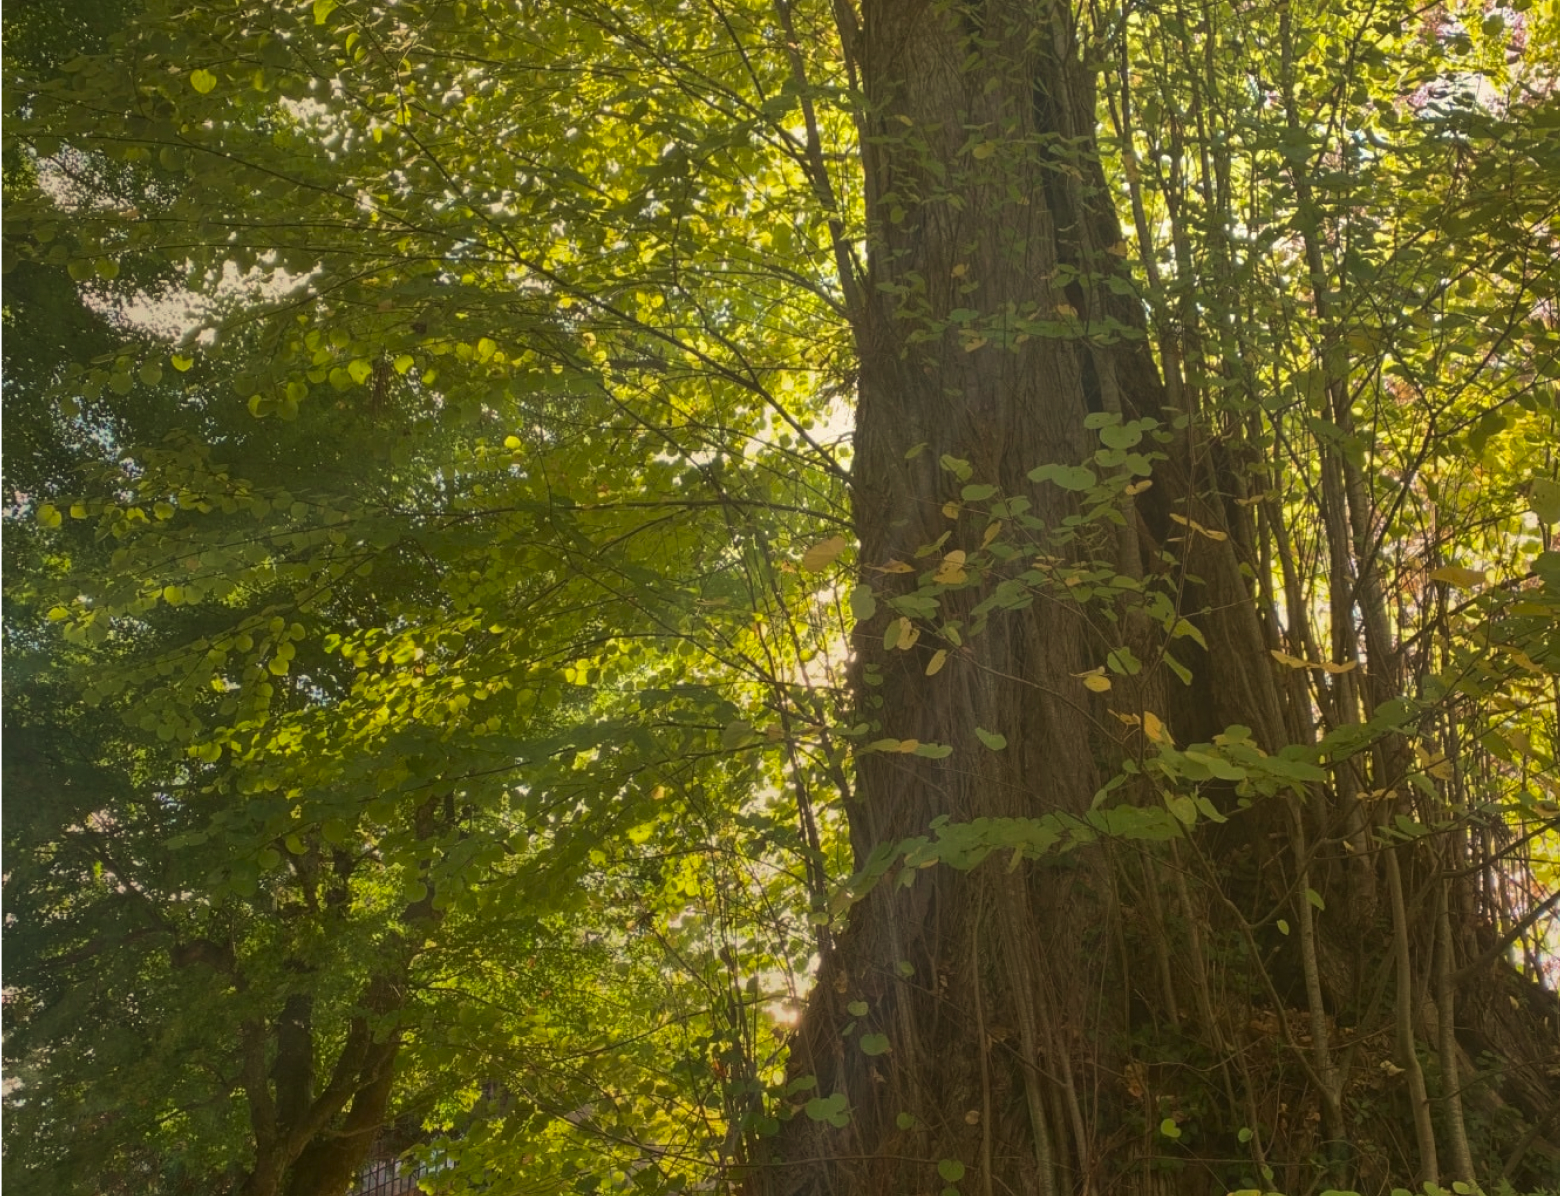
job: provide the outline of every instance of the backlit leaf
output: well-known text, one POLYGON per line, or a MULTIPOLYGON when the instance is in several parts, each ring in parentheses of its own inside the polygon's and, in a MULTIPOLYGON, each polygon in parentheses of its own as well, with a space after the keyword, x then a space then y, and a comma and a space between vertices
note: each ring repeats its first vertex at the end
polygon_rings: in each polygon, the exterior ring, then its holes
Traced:
POLYGON ((1487 581, 1487 575, 1485 571, 1455 566, 1443 566, 1431 571, 1430 578, 1435 581, 1447 583, 1460 588, 1469 589, 1484 585, 1487 581))
POLYGON ((847 547, 847 539, 842 535, 835 535, 815 544, 805 551, 799 564, 803 571, 815 573, 823 570, 835 561, 847 547))

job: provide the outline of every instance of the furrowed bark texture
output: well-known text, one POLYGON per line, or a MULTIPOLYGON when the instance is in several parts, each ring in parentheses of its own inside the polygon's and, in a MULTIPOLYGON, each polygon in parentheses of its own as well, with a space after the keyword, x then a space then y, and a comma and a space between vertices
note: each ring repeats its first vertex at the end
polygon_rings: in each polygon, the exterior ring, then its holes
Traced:
MULTIPOLYGON (((1125 641, 1145 661, 1156 652, 1157 630, 1125 616, 1109 635, 1077 605, 1041 597, 1025 610, 994 615, 983 632, 955 643, 934 626, 963 617, 992 587, 988 584, 943 593, 934 623, 907 649, 885 647, 886 598, 916 588, 916 573, 877 572, 897 561, 931 569, 944 552, 982 549, 988 518, 943 510, 960 499, 944 456, 970 463, 971 479, 1029 499, 1031 514, 1052 528, 1078 511, 1077 498, 1055 485, 1026 478, 1041 463, 1078 464, 1100 446, 1084 423, 1091 411, 1169 419, 1163 384, 1143 333, 1142 303, 1106 279, 1126 277, 1111 250, 1122 238, 1095 151, 1095 97, 1069 12, 1014 0, 958 5, 866 0, 859 30, 848 31, 866 96, 862 121, 870 263, 855 318, 860 353, 854 500, 863 576, 878 591, 878 613, 858 627, 855 670, 861 716, 874 735, 952 747, 945 759, 869 751, 859 756, 855 794, 847 811, 858 866, 875 848, 926 833, 940 815, 953 821, 1085 812, 1101 783, 1144 745, 1111 711, 1158 711, 1179 743, 1205 741, 1232 723, 1252 728, 1253 741, 1271 751, 1293 739, 1310 698, 1284 694, 1268 653, 1279 637, 1241 573, 1241 552, 1251 555, 1249 517, 1220 496, 1231 468, 1190 430, 1166 445, 1151 488, 1089 553, 1134 578, 1166 567, 1159 550, 1173 543, 1187 580, 1181 605, 1213 650, 1178 639, 1175 651, 1195 672, 1190 686, 1149 671, 1117 679, 1107 701, 1076 678, 1125 641), (1018 337, 997 327, 1006 315, 1067 325, 1073 334, 1018 337), (1227 539, 1189 534, 1172 516, 1231 533, 1227 539), (975 728, 1003 735, 1006 750, 990 750, 975 728), (949 650, 941 671, 926 676, 933 653, 949 650)), ((1223 917, 1224 941, 1254 957, 1264 950, 1227 895, 1251 897, 1253 911, 1311 888, 1343 891, 1350 865, 1340 839, 1352 831, 1328 806, 1337 795, 1278 801, 1212 846, 1243 854, 1245 872, 1218 889, 1199 882, 1196 845, 1169 862, 1121 868, 1109 849, 1091 849, 1012 868, 1005 857, 963 873, 940 866, 904 884, 892 873, 851 911, 792 1044, 791 1075, 816 1077, 808 1096, 844 1095, 849 1119, 843 1125, 798 1114, 786 1122, 767 1162, 749 1170, 755 1191, 909 1196, 951 1187, 987 1195, 1053 1196, 1064 1191, 1223 1191, 1224 1179, 1163 1163, 1171 1140, 1159 1135, 1185 1113, 1127 1039, 1150 1028, 1173 1053, 1197 1042, 1203 1081, 1231 1123, 1229 1149, 1249 1154, 1252 1172, 1332 1152, 1345 1170, 1342 1099, 1349 1059, 1335 1039, 1334 1016, 1346 1000, 1367 1005, 1391 931, 1376 921, 1371 952, 1358 948, 1364 929, 1323 919, 1280 943, 1265 970, 1210 991, 1208 942, 1173 926, 1223 917), (1269 1118, 1285 1133, 1290 1158, 1265 1158, 1261 1126, 1237 1148, 1232 1130, 1269 1118), (1304 1107, 1281 1102, 1268 1074, 1254 1073, 1280 1052, 1304 1107), (863 1049, 864 1036, 887 1035, 888 1051, 863 1049)), ((1263 1186, 1310 1181, 1284 1169, 1263 1186)))
MULTIPOLYGON (((1095 446, 1083 422, 1091 410, 1160 412, 1160 383, 1142 340, 1092 347, 1084 339, 1036 336, 1007 347, 957 323, 960 308, 1056 322, 1121 313, 1119 299, 1064 284, 1058 267, 1100 266, 1120 237, 1095 164, 1075 151, 1092 143, 1094 100, 1065 28, 1040 6, 987 4, 977 19, 944 6, 878 3, 865 6, 860 60, 867 98, 864 163, 873 237, 859 333, 860 385, 854 476, 862 563, 915 562, 917 550, 951 531, 941 551, 979 549, 986 520, 946 517, 942 504, 959 499, 957 479, 939 464, 944 455, 970 462, 975 480, 1032 500, 1032 515, 1053 527, 1077 509, 1068 492, 1026 479, 1038 464, 1081 462, 1095 446)), ((986 1190, 1046 1194, 1080 1183, 1093 1164, 1091 1067, 1100 1028, 1110 884, 1097 857, 1063 868, 928 875, 908 887, 883 884, 863 903, 820 977, 794 1070, 818 1076, 820 1093, 844 1092, 853 1111, 848 1129, 795 1123, 785 1154, 831 1160, 805 1172, 805 1184, 838 1192, 917 1192, 946 1185, 936 1162, 960 1161, 986 1190), (891 1053, 868 1058, 855 1043, 870 1030, 889 1035, 891 1053), (853 1019, 846 1006, 861 1000, 871 1012, 853 1019)), ((1103 707, 1072 676, 1099 665, 1106 650, 1076 611, 1044 601, 991 625, 962 648, 927 636, 910 651, 882 648, 883 614, 863 628, 857 646, 864 712, 887 736, 952 746, 944 762, 882 752, 862 757, 850 833, 859 861, 878 845, 924 833, 933 818, 1024 817, 1086 810, 1102 779, 1103 707), (974 735, 977 727, 1005 736, 1008 748, 991 752, 974 735), (923 676, 932 653, 954 649, 935 681, 923 676)), ((1140 548, 1124 533, 1123 567, 1141 571, 1140 548)))

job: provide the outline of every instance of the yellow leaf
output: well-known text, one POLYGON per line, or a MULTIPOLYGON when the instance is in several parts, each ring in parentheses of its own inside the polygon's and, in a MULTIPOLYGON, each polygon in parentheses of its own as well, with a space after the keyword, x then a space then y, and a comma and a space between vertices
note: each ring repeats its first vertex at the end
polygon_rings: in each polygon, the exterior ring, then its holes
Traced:
POLYGON ((1287 667, 1295 669, 1302 669, 1312 667, 1309 663, 1302 659, 1278 650, 1270 650, 1270 655, 1276 660, 1287 667))
POLYGON ((963 567, 967 554, 962 550, 953 550, 944 557, 933 578, 934 582, 940 584, 954 584, 965 580, 967 575, 963 567))
POLYGON ((1142 479, 1142 480, 1129 484, 1125 489, 1124 493, 1129 497, 1134 496, 1143 492, 1150 488, 1153 484, 1152 479, 1142 479))
POLYGON ((843 535, 835 535, 816 544, 807 550, 802 557, 800 562, 802 570, 806 572, 819 572, 835 561, 844 550, 847 542, 843 535))
POLYGON ((1103 666, 1081 673, 1075 674, 1090 691, 1103 693, 1111 689, 1112 684, 1109 678, 1105 676, 1105 670, 1103 666))
POLYGON ((890 561, 884 566, 868 566, 878 572, 893 574, 900 574, 914 572, 914 566, 896 559, 890 561))
POLYGON ((1129 256, 1131 251, 1129 244, 1125 241, 1121 241, 1109 247, 1108 252, 1115 256, 1124 258, 1129 256))
POLYGON ((1541 674, 1545 672, 1544 668, 1534 661, 1525 653, 1511 645, 1497 643, 1490 646, 1496 650, 1509 656, 1514 663, 1530 673, 1541 674))
POLYGON ((1450 780, 1454 775, 1453 768, 1443 752, 1427 750, 1424 746, 1416 744, 1414 750, 1422 769, 1431 776, 1437 779, 1450 780))
POLYGON ((1451 584, 1460 588, 1472 588, 1486 584, 1487 576, 1485 571, 1452 566, 1443 566, 1432 571, 1429 576, 1432 580, 1451 584))
POLYGON ((898 637, 894 645, 898 650, 907 651, 919 640, 920 630, 906 617, 901 616, 897 621, 899 628, 898 637))
POLYGON ((932 676, 939 672, 944 666, 949 654, 947 649, 940 649, 934 653, 925 670, 925 675, 932 676))
POLYGON ((1124 724, 1130 727, 1135 727, 1140 726, 1142 721, 1138 715, 1113 711, 1109 711, 1112 715, 1124 724))
POLYGON ((1336 675, 1346 673, 1357 667, 1357 661, 1350 661, 1345 663, 1323 662, 1320 667, 1327 673, 1331 675, 1336 675))
POLYGON ((1209 539, 1217 542, 1227 540, 1227 533, 1214 529, 1207 528, 1197 522, 1177 513, 1172 512, 1169 517, 1174 521, 1209 539))
POLYGON ((965 352, 972 352, 986 345, 989 341, 984 337, 975 337, 964 341, 963 348, 965 352))
POLYGON ((951 271, 952 276, 956 278, 963 278, 968 272, 968 264, 961 263, 954 266, 951 271))
POLYGON ((1148 738, 1154 742, 1168 746, 1173 746, 1173 740, 1162 722, 1154 712, 1145 711, 1142 717, 1144 731, 1148 738))
POLYGON ((958 519, 962 508, 960 503, 950 500, 942 506, 941 511, 944 516, 950 519, 958 519))
POLYGON ((918 739, 911 738, 900 741, 897 751, 903 754, 910 754, 914 753, 921 743, 918 739))
POLYGON ((985 548, 1001 533, 1003 526, 1001 522, 994 522, 988 526, 982 538, 981 547, 985 548))
POLYGON ((1057 303, 1054 308, 1056 315, 1066 318, 1076 317, 1078 313, 1076 309, 1069 304, 1065 303, 1057 303))

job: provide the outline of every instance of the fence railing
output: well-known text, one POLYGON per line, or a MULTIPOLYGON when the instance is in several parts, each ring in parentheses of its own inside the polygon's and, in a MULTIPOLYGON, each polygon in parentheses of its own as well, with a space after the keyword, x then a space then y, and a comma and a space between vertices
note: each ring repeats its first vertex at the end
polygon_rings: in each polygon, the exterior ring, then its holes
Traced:
POLYGON ((349 1196, 410 1196, 421 1191, 418 1182, 426 1170, 421 1164, 408 1160, 381 1157, 368 1161, 360 1171, 355 1185, 350 1191, 349 1196))

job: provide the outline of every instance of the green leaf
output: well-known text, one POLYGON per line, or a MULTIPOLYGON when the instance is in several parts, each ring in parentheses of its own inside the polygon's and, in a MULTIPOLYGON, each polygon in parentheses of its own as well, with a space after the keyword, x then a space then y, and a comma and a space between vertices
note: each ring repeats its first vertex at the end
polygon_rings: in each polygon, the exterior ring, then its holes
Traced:
POLYGON ((786 1095, 795 1095, 804 1091, 809 1091, 817 1087, 817 1079, 815 1075, 804 1075, 791 1080, 784 1089, 786 1095))
POLYGON ((1143 438, 1143 431, 1133 424, 1102 427, 1099 433, 1101 441, 1110 449, 1126 449, 1137 445, 1143 438))
POLYGON ((1122 646, 1113 650, 1107 655, 1106 664, 1114 672, 1120 675, 1135 675, 1141 671, 1142 664, 1129 647, 1122 646))
POLYGON ((975 733, 978 739, 989 749, 993 751, 1001 751, 1007 747, 1007 739, 1002 734, 975 727, 975 733))
POLYGON ((961 1161, 954 1159, 943 1159, 938 1162, 937 1169, 939 1176, 946 1182, 950 1184, 958 1183, 966 1175, 966 1167, 961 1161))
POLYGON ((851 592, 850 599, 850 608, 854 616, 858 621, 863 622, 870 620, 876 613, 877 606, 873 588, 867 584, 862 584, 854 587, 851 592))
POLYGON ((756 735, 752 724, 745 720, 738 719, 727 723, 721 733, 721 746, 728 751, 740 748, 751 742, 756 735))
POLYGON ((1052 464, 1039 467, 1030 471, 1028 476, 1031 481, 1038 482, 1049 481, 1066 490, 1076 492, 1087 490, 1098 484, 1097 476, 1088 468, 1080 466, 1052 464))
POLYGON ((1324 900, 1320 893, 1313 889, 1307 887, 1306 892, 1306 899, 1313 907, 1319 911, 1325 911, 1326 905, 1324 900))
POLYGON ((189 80, 192 87, 200 94, 209 94, 216 86, 218 81, 216 76, 203 68, 199 68, 190 73, 189 80))
POLYGON ((815 1097, 805 1103, 804 1110, 809 1119, 827 1123, 837 1128, 848 1125, 847 1100, 844 1094, 836 1093, 826 1097, 815 1097))
POLYGON ((864 1034, 860 1040, 860 1047, 864 1054, 871 1056, 877 1056, 885 1054, 891 1049, 888 1035, 880 1033, 864 1034))
POLYGON ((1163 662, 1177 677, 1185 685, 1191 685, 1193 678, 1191 670, 1184 665, 1167 651, 1163 651, 1160 656, 1163 662))
POLYGON ((1531 509, 1540 521, 1546 524, 1560 523, 1560 482, 1545 478, 1535 478, 1531 486, 1531 509))
POLYGON ((1182 1136, 1182 1132, 1179 1126, 1173 1118, 1167 1117, 1160 1122, 1159 1131, 1163 1136, 1172 1140, 1177 1140, 1182 1136))
POLYGON ((973 469, 969 461, 945 454, 940 457, 940 465, 944 470, 954 473, 958 480, 962 482, 967 480, 973 473, 973 469))

